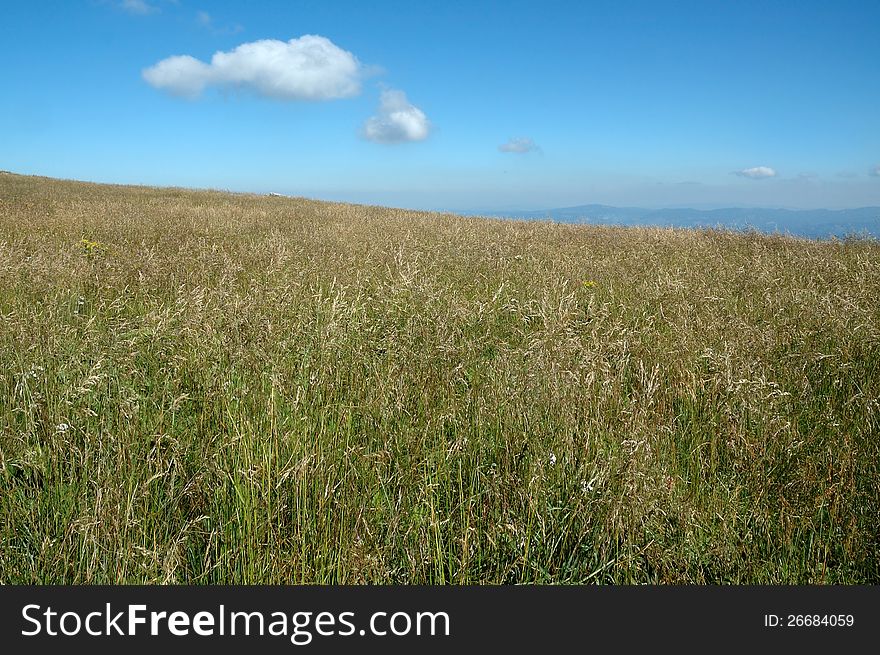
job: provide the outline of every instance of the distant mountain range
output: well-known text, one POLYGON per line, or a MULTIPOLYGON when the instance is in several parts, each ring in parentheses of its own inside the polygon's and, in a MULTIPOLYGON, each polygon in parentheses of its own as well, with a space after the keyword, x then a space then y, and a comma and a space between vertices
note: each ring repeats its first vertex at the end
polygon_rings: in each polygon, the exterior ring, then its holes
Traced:
POLYGON ((720 227, 742 230, 753 229, 768 233, 782 233, 811 238, 845 237, 850 235, 880 237, 880 207, 868 207, 839 210, 816 209, 812 210, 797 210, 762 208, 736 208, 701 210, 686 208, 676 209, 650 209, 589 204, 572 207, 532 211, 469 212, 485 216, 502 217, 524 220, 551 220, 568 223, 605 224, 634 226, 699 227, 720 227))

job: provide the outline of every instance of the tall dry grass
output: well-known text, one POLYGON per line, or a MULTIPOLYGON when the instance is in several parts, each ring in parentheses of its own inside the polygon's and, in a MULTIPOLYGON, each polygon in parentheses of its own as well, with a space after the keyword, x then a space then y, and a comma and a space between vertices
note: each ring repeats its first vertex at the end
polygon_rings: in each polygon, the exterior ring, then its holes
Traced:
POLYGON ((880 567, 880 243, 864 240, 819 242, 747 233, 524 223, 250 195, 96 185, 0 174, 0 583, 879 583, 880 567))

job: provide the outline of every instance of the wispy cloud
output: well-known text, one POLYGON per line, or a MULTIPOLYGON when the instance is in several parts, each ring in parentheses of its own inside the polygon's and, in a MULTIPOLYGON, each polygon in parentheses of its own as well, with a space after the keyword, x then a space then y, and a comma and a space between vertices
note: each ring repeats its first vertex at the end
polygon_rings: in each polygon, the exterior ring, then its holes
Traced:
POLYGON ((198 11, 196 15, 196 21, 198 25, 216 35, 228 35, 240 33, 244 28, 239 24, 226 25, 222 26, 217 24, 213 17, 206 11, 198 11))
POLYGON ((522 154, 532 152, 539 152, 541 149, 530 137, 517 137, 515 138, 511 138, 505 143, 498 146, 499 151, 507 153, 518 153, 522 154))
POLYGON ((118 6, 129 13, 139 15, 146 15, 160 11, 158 7, 144 0, 121 0, 118 6))
POLYGON ((316 101, 352 97, 360 92, 363 71, 360 63, 352 53, 340 48, 327 38, 319 35, 305 35, 285 42, 278 40, 261 40, 242 44, 233 50, 215 52, 209 64, 188 55, 173 56, 162 60, 143 71, 143 78, 154 87, 182 97, 197 98, 207 86, 247 89, 259 95, 275 99, 316 101))
POLYGON ((428 137, 430 130, 430 123, 423 111, 409 102, 404 92, 399 90, 388 89, 381 91, 380 106, 377 114, 369 118, 364 124, 362 134, 365 139, 379 143, 391 144, 424 140, 428 137))
POLYGON ((765 166, 757 166, 759 167, 748 168, 733 172, 734 175, 751 179, 762 179, 774 177, 778 174, 773 168, 765 166))
POLYGON ((880 177, 880 165, 878 165, 869 170, 869 175, 870 175, 874 177, 880 177))

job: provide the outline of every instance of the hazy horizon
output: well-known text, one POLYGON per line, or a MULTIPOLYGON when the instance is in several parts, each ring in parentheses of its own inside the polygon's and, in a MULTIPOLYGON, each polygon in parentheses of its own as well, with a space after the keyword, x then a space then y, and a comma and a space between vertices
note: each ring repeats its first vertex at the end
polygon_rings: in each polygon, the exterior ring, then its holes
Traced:
MULTIPOLYGON (((532 206, 521 204, 502 203, 491 205, 454 206, 442 203, 434 204, 420 202, 417 195, 385 193, 379 191, 347 192, 343 191, 309 192, 294 191, 262 185, 257 188, 203 185, 199 186, 175 184, 152 184, 131 180, 109 180, 62 177, 58 179, 100 184, 116 184, 138 186, 150 186, 250 194, 275 194, 321 201, 384 206, 392 208, 460 213, 519 211, 537 211, 572 208, 594 205, 603 205, 622 209, 633 208, 654 210, 691 209, 706 211, 725 209, 765 209, 799 211, 825 210, 834 211, 880 207, 880 202, 876 204, 810 207, 788 205, 729 203, 673 203, 662 205, 598 202, 589 199, 561 204, 544 204, 532 206), (407 197, 413 198, 411 203, 402 202, 407 197)), ((52 177, 37 171, 17 171, 0 169, 0 172, 41 177, 52 177)))

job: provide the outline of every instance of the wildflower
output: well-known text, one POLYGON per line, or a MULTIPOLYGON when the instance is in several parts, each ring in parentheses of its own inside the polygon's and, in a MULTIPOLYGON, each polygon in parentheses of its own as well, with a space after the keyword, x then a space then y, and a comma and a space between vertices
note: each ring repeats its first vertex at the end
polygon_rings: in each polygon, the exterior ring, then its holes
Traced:
POLYGON ((66 423, 62 422, 56 426, 56 431, 62 433, 66 432, 70 429, 70 425, 66 423))
POLYGON ((31 367, 29 371, 25 373, 25 379, 37 379, 41 373, 45 372, 45 368, 38 365, 36 365, 31 367))
POLYGON ((556 455, 554 453, 550 453, 549 461, 550 467, 555 466, 557 459, 556 455))
POLYGON ((595 287, 596 285, 595 281, 591 280, 585 280, 581 283, 585 289, 591 289, 595 287))
POLYGON ((104 243, 97 241, 93 241, 86 238, 81 238, 80 244, 82 247, 85 254, 89 257, 102 253, 107 254, 111 254, 110 248, 104 243))

